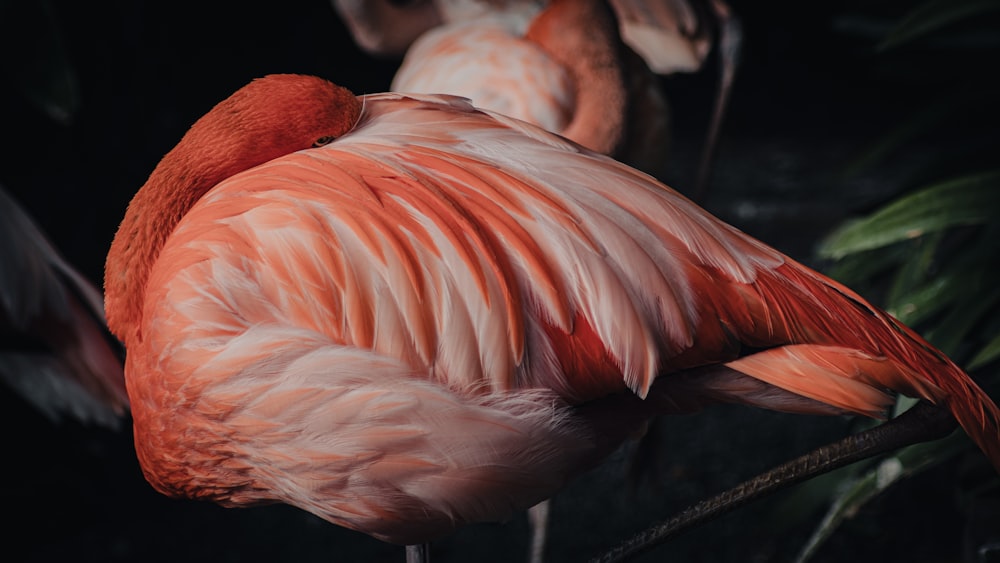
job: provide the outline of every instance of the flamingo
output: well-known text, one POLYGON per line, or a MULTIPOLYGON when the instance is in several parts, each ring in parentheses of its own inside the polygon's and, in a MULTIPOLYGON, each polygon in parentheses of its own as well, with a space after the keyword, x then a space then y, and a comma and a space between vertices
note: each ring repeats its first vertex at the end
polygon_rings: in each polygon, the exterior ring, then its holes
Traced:
POLYGON ((1000 468, 1000 409, 960 368, 909 329, 850 290, 729 226, 647 174, 533 125, 473 105, 455 96, 384 93, 359 96, 316 76, 270 75, 252 81, 201 117, 156 167, 131 201, 109 250, 105 271, 107 323, 127 348, 125 374, 133 416, 136 452, 145 477, 160 493, 236 506, 281 502, 390 543, 417 547, 469 523, 500 521, 549 497, 574 476, 595 465, 658 414, 693 411, 714 402, 735 402, 796 413, 886 415, 898 391, 947 408, 995 467, 1000 468))
POLYGON ((103 296, 97 288, 62 257, 31 217, 5 190, 0 187, 0 329, 4 342, 0 349, 0 380, 54 423, 68 417, 84 423, 116 429, 128 411, 122 360, 119 346, 105 326, 103 296))
POLYGON ((609 4, 602 0, 506 0, 498 3, 469 0, 422 1, 394 7, 393 3, 334 0, 334 4, 356 41, 367 52, 381 55, 399 54, 405 44, 405 55, 390 87, 391 91, 452 94, 469 97, 475 105, 534 123, 599 152, 606 153, 661 178, 666 175, 670 114, 666 96, 657 75, 698 71, 703 64, 717 34, 722 48, 720 86, 699 172, 698 193, 707 181, 709 166, 732 83, 739 40, 738 23, 722 0, 695 3, 688 0, 614 0, 609 4), (387 43, 388 38, 414 37, 414 41, 387 43), (417 34, 421 21, 426 31, 417 34))
MULTIPOLYGON (((391 91, 426 93, 446 93, 467 97, 477 106, 533 123, 601 153, 608 154, 661 178, 667 173, 669 142, 669 106, 660 82, 647 65, 620 37, 615 14, 603 0, 552 0, 546 3, 517 1, 485 4, 458 1, 441 3, 445 23, 423 33, 410 45, 390 86, 391 91)), ((530 561, 541 562, 549 517, 548 503, 544 501, 529 511, 532 542, 530 561)), ((668 68, 675 71, 678 62, 668 68)))
MULTIPOLYGON (((371 54, 405 54, 389 88, 393 91, 460 95, 471 99, 474 105, 533 123, 664 179, 669 172, 670 106, 658 75, 700 70, 718 34, 722 76, 694 190, 695 197, 703 197, 709 176, 710 166, 734 74, 739 35, 738 22, 722 0, 699 1, 683 0, 510 0, 484 2, 476 0, 443 0, 406 3, 333 1, 356 42, 371 54), (422 21, 428 30, 417 33, 422 21), (398 40, 391 45, 385 43, 390 37, 398 40)), ((533 536, 530 561, 542 562, 549 509, 543 502, 528 513, 533 536)), ((647 447, 640 447, 636 461, 648 458, 647 447)), ((635 463, 636 475, 648 469, 645 463, 635 463)))

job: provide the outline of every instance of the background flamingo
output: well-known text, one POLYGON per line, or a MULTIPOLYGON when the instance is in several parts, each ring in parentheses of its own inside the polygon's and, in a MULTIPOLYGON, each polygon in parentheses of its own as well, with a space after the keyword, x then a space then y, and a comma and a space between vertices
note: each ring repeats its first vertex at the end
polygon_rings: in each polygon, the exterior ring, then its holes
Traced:
MULTIPOLYGON (((0 176, 30 210, 68 259, 95 280, 123 208, 157 161, 193 120, 252 76, 291 70, 330 76, 361 93, 386 90, 397 64, 363 56, 349 39, 326 1, 291 2, 263 10, 245 3, 198 5, 182 2, 137 5, 86 5, 51 1, 80 74, 83 100, 77 121, 58 128, 37 115, 9 89, 0 89, 0 108, 11 142, 0 159, 0 176)), ((941 151, 941 142, 932 140, 845 183, 837 176, 847 157, 865 151, 865 143, 919 99, 934 98, 932 89, 913 90, 902 76, 875 73, 864 40, 843 31, 832 17, 853 9, 842 4, 734 3, 747 29, 744 64, 708 204, 723 219, 812 265, 815 240, 855 210, 892 193, 929 151, 941 151)), ((18 448, 34 455, 4 468, 5 482, 16 483, 23 496, 5 496, 9 512, 19 514, 9 538, 25 562, 87 555, 103 561, 167 558, 197 561, 222 559, 328 561, 332 552, 347 560, 398 561, 398 550, 282 506, 228 512, 207 503, 172 502, 153 491, 138 472, 128 440, 98 432, 85 448, 48 429, 41 417, 11 398, 3 415, 6 427, 26 428, 25 417, 42 421, 18 436, 18 448), (33 541, 41 518, 63 534, 33 541), (58 476, 42 482, 47 467, 58 476)), ((851 419, 823 417, 812 419, 732 406, 669 419, 671 431, 661 437, 671 454, 663 473, 671 482, 654 496, 622 499, 622 453, 571 484, 555 503, 554 552, 563 560, 579 561, 656 518, 852 428, 851 419), (599 526, 578 516, 613 511, 622 517, 599 526)), ((884 500, 868 506, 833 539, 820 556, 841 559, 954 557, 969 514, 952 500, 976 463, 964 455, 927 474, 901 482, 884 500), (875 544, 860 540, 875 532, 886 542, 875 544)), ((760 526, 778 526, 776 509, 798 492, 756 504, 675 540, 659 552, 683 559, 698 556, 721 561, 745 561, 747 556, 788 559, 797 548, 784 536, 762 536, 760 526)), ((670 103, 689 110, 675 115, 675 183, 690 187, 715 81, 711 76, 698 73, 671 77, 670 103)), ((473 526, 435 545, 435 560, 513 560, 523 555, 526 525, 523 516, 504 526, 473 526)), ((947 76, 972 71, 971 60, 961 59, 939 69, 947 76)), ((819 516, 805 513, 791 530, 804 535, 819 516)), ((967 143, 966 131, 949 137, 948 146, 967 143)))
POLYGON ((389 37, 409 37, 421 21, 428 29, 410 44, 390 87, 393 91, 455 94, 471 98, 478 106, 522 119, 563 135, 594 150, 614 156, 661 178, 668 172, 670 115, 661 80, 656 75, 699 71, 718 35, 722 73, 717 101, 699 173, 699 187, 707 178, 707 168, 722 119, 736 63, 738 40, 737 22, 724 2, 703 2, 634 0, 566 2, 559 0, 545 3, 511 0, 500 2, 452 1, 420 2, 398 7, 386 2, 359 3, 348 0, 333 1, 356 41, 369 53, 398 56, 403 50, 389 37), (409 11, 414 17, 401 16, 409 11))
POLYGON ((161 492, 238 506, 282 501, 391 543, 419 544, 440 537, 467 523, 500 520, 549 496, 569 479, 606 456, 655 412, 689 412, 715 402, 736 402, 795 413, 883 415, 892 404, 889 388, 947 407, 996 467, 1000 468, 1000 410, 962 371, 916 335, 845 288, 718 221, 649 177, 518 121, 475 110, 457 97, 355 96, 313 76, 279 75, 255 81, 212 109, 160 163, 132 201, 108 255, 106 284, 109 325, 129 349, 126 368, 140 462, 149 481, 161 492))
POLYGON ((70 265, 51 244, 32 219, 10 195, 0 188, 0 331, 4 344, 0 348, 0 381, 40 411, 54 423, 69 418, 84 423, 116 428, 127 413, 128 405, 125 389, 121 350, 105 326, 102 293, 70 265))

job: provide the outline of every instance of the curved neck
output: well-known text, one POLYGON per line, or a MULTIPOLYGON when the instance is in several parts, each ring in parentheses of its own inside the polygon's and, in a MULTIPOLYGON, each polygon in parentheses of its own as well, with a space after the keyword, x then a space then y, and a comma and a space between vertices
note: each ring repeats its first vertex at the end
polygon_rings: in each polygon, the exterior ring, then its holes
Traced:
POLYGON ((593 150, 607 154, 614 154, 620 149, 625 137, 627 94, 620 54, 621 43, 613 13, 602 0, 553 0, 530 25, 525 37, 541 46, 551 56, 570 71, 577 86, 576 107, 571 122, 560 134, 593 150))
POLYGON ((226 178, 283 155, 328 142, 350 131, 361 117, 361 102, 348 90, 315 76, 286 74, 268 76, 252 81, 218 104, 192 125, 176 147, 166 154, 130 203, 110 249, 105 267, 105 306, 109 328, 128 346, 141 337, 142 304, 150 272, 168 238, 181 219, 206 192, 226 178))
POLYGON ((143 291, 154 263, 168 237, 180 220, 209 189, 233 173, 233 168, 240 168, 234 163, 225 164, 220 158, 195 162, 185 156, 193 152, 186 149, 191 140, 186 138, 164 157, 131 201, 110 248, 105 268, 105 305, 109 327, 115 335, 127 344, 137 335, 137 323, 131 322, 140 317, 143 291), (127 332, 126 327, 131 327, 132 335, 127 332))

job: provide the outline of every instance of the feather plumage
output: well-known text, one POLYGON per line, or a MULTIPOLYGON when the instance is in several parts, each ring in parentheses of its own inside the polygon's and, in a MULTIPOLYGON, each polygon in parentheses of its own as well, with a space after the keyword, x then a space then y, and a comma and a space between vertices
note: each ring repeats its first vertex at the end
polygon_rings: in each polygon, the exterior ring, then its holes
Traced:
MULTIPOLYGON (((109 317, 129 349, 127 370, 140 460, 149 480, 161 491, 236 505, 275 500, 291 504, 391 542, 420 543, 468 522, 497 520, 550 496, 566 480, 607 454, 654 413, 687 410, 717 400, 745 402, 795 412, 882 414, 893 389, 948 406, 994 464, 1000 466, 998 408, 961 370, 907 329, 849 290, 721 222, 651 177, 526 123, 482 110, 452 96, 376 94, 336 118, 338 140, 314 150, 292 144, 286 154, 201 187, 187 207, 167 210, 133 205, 128 211, 169 231, 161 248, 152 248, 148 282, 136 289, 142 308, 129 310, 121 285, 109 297, 109 317)), ((141 192, 188 188, 166 168, 158 168, 141 192)), ((112 245, 107 276, 134 267, 120 245, 112 245)), ((197 148, 185 138, 175 151, 183 153, 197 148)), ((214 127, 212 111, 197 127, 214 127)), ((274 106, 274 93, 257 101, 274 106)), ((116 238, 128 237, 129 219, 116 238)))

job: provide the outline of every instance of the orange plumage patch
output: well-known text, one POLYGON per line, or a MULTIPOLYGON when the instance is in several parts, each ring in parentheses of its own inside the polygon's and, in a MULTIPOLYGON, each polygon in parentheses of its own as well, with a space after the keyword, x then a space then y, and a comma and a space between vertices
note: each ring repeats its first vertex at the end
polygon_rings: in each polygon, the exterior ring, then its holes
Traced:
POLYGON ((572 402, 583 402, 600 398, 613 393, 619 393, 626 390, 621 370, 614 358, 609 354, 604 343, 584 317, 578 313, 574 318, 569 332, 548 324, 544 325, 544 329, 566 377, 565 387, 556 390, 572 402))

